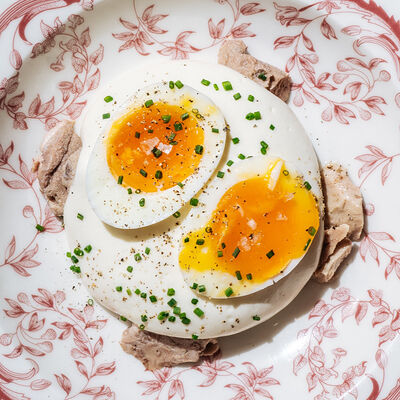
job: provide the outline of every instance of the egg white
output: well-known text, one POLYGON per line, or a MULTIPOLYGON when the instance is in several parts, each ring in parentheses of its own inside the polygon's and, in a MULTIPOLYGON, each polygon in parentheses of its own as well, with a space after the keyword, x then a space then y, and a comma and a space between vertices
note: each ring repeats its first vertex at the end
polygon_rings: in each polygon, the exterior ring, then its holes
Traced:
POLYGON ((96 124, 102 124, 99 136, 94 146, 87 168, 86 187, 89 201, 97 216, 104 222, 112 226, 123 229, 136 229, 156 223, 170 216, 179 209, 192 197, 196 194, 211 176, 219 162, 224 150, 226 134, 226 125, 223 115, 211 100, 200 92, 186 85, 181 88, 170 89, 166 80, 141 88, 125 102, 120 103, 118 94, 115 98, 117 102, 109 106, 112 119, 107 123, 103 123, 102 112, 89 112, 84 121, 82 128, 82 135, 86 136, 88 131, 95 130, 99 131, 96 124), (130 110, 141 108, 147 99, 152 99, 154 103, 159 102, 180 106, 190 98, 190 109, 185 110, 192 114, 191 109, 197 109, 202 118, 197 119, 197 123, 204 129, 204 150, 199 164, 193 173, 182 182, 183 187, 175 186, 163 191, 135 193, 135 187, 132 194, 128 194, 127 189, 118 183, 111 173, 107 162, 105 142, 112 123, 130 110), (139 204, 140 198, 145 200, 144 207, 139 204), (218 133, 212 132, 212 128, 218 129, 218 133))
MULTIPOLYGON (((96 130, 85 130, 82 136, 83 146, 75 178, 65 207, 64 220, 70 248, 92 244, 93 250, 79 260, 83 281, 95 299, 107 308, 127 318, 137 324, 141 324, 141 315, 146 314, 148 318, 145 329, 161 334, 189 338, 195 333, 201 338, 229 335, 249 328, 271 317, 288 304, 299 292, 312 275, 318 263, 322 242, 323 222, 321 218, 319 231, 306 255, 289 274, 273 285, 247 296, 230 299, 208 299, 193 292, 185 282, 178 263, 180 241, 185 232, 181 223, 194 209, 188 205, 181 209, 181 219, 168 218, 153 225, 135 230, 123 230, 114 228, 102 223, 90 206, 86 192, 86 172, 90 154, 97 140, 96 130), (191 320, 190 325, 183 325, 178 318, 176 322, 160 322, 157 318, 158 312, 172 310, 166 303, 171 299, 167 294, 167 288, 174 288, 177 293, 173 296, 178 304, 191 320), (146 301, 133 293, 130 297, 126 291, 127 287, 133 291, 137 288, 147 293, 146 301), (196 306, 205 312, 201 319, 192 312, 196 306), (147 297, 152 294, 157 297, 157 302, 151 303, 147 297), (136 262, 133 256, 137 253, 142 254, 142 260, 136 262), (200 300, 195 307, 190 301, 195 296, 200 300), (76 218, 78 211, 85 216, 83 221, 76 218), (253 315, 260 315, 260 321, 252 320, 253 315), (127 271, 127 265, 133 266, 133 273, 127 271), (151 248, 149 255, 145 254, 145 247, 151 248), (122 286, 122 292, 115 291, 117 286, 122 286)), ((240 164, 239 155, 254 156, 260 154, 260 141, 264 139, 269 145, 268 154, 272 157, 280 157, 311 184, 313 192, 322 208, 322 197, 318 162, 311 143, 300 123, 287 105, 260 86, 236 72, 224 66, 192 61, 176 61, 163 64, 143 66, 122 75, 98 92, 98 99, 111 94, 119 103, 128 99, 134 89, 164 80, 179 80, 209 96, 221 111, 230 127, 230 137, 240 138, 239 144, 234 144, 228 139, 218 170, 226 171, 226 161, 231 159, 240 164), (263 119, 256 121, 246 121, 245 114, 259 110, 263 119), (205 87, 200 83, 203 78, 219 84, 220 90, 216 92, 212 86, 205 87), (221 81, 229 80, 234 88, 233 92, 222 90, 221 81), (231 96, 240 91, 242 98, 236 102, 231 96), (250 93, 255 97, 254 103, 246 100, 250 93), (274 130, 269 129, 271 124, 275 126, 274 130)), ((196 211, 206 213, 223 193, 210 188, 220 185, 221 179, 214 176, 197 196, 203 199, 196 211)), ((99 100, 89 105, 88 116, 108 112, 108 107, 99 100)))

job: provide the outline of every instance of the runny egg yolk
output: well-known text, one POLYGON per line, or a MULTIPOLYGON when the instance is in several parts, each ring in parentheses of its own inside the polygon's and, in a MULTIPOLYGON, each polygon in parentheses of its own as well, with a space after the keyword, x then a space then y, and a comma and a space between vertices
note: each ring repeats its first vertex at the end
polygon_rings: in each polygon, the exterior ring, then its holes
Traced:
POLYGON ((272 188, 270 175, 244 180, 235 184, 224 193, 206 226, 187 235, 183 240, 183 247, 179 256, 180 267, 185 271, 193 270, 201 272, 226 273, 233 275, 238 282, 246 284, 264 282, 280 273, 294 259, 301 257, 309 247, 319 227, 319 213, 317 201, 311 192, 305 186, 299 177, 292 176, 283 167, 272 188))
POLYGON ((110 170, 115 179, 124 186, 139 189, 144 192, 154 192, 168 189, 182 182, 193 173, 199 164, 203 153, 204 131, 198 124, 196 117, 180 106, 157 102, 149 106, 135 109, 124 115, 113 123, 106 140, 107 162, 110 170))

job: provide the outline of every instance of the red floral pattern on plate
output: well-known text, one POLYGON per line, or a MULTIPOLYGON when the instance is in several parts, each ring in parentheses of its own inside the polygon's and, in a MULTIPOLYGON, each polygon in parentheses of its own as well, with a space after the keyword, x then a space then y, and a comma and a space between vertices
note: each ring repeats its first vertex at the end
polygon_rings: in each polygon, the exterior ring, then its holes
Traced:
POLYGON ((128 31, 120 33, 113 33, 113 37, 124 42, 119 48, 119 52, 133 48, 141 55, 146 56, 150 54, 145 46, 154 46, 158 47, 157 52, 163 56, 167 56, 173 59, 185 59, 189 57, 189 54, 198 52, 215 46, 219 44, 224 40, 228 38, 238 38, 253 37, 256 35, 247 29, 252 25, 248 22, 239 23, 241 16, 248 16, 264 12, 266 10, 261 8, 259 3, 254 2, 250 2, 240 5, 239 0, 219 0, 218 3, 222 6, 227 6, 232 14, 232 22, 230 26, 226 26, 226 18, 221 19, 219 22, 215 23, 211 17, 208 21, 208 30, 210 38, 210 44, 202 47, 196 47, 188 42, 189 37, 196 31, 183 31, 179 33, 174 41, 160 39, 160 35, 164 35, 169 31, 157 25, 160 21, 166 18, 169 14, 153 14, 154 10, 155 4, 148 6, 140 16, 136 6, 136 0, 133 0, 133 6, 136 22, 131 22, 121 17, 120 22, 128 31))
MULTIPOLYGON (((84 378, 84 384, 76 388, 68 376, 71 371, 58 371, 58 365, 54 372, 55 381, 66 395, 61 395, 65 400, 74 398, 81 394, 87 395, 94 399, 114 399, 114 394, 108 386, 91 386, 91 381, 94 377, 112 374, 115 370, 115 361, 98 364, 98 360, 103 348, 103 340, 101 336, 95 341, 90 337, 95 336, 96 331, 100 330, 106 325, 107 321, 94 318, 94 308, 87 304, 82 311, 68 306, 66 311, 62 305, 65 300, 65 295, 64 291, 58 291, 53 294, 45 289, 38 289, 39 294, 33 294, 29 296, 23 292, 19 293, 16 300, 7 298, 5 300, 11 308, 3 310, 9 318, 18 320, 15 332, 5 333, 0 336, 0 345, 5 347, 12 346, 12 350, 2 356, 13 359, 26 355, 30 357, 44 357, 51 352, 58 341, 71 341, 70 355, 74 360, 76 368, 84 378)), ((1 378, 0 383, 0 393, 5 394, 5 399, 16 400, 29 398, 11 388, 16 387, 22 391, 27 384, 18 382, 30 380, 29 387, 34 391, 44 390, 55 383, 47 379, 31 379, 37 376, 40 372, 38 363, 32 360, 33 367, 29 372, 21 374, 16 373, 7 369, 0 363, 1 378)))
POLYGON ((373 114, 385 115, 383 108, 388 102, 384 98, 373 94, 377 82, 388 82, 391 78, 390 73, 382 67, 388 60, 376 57, 367 59, 366 55, 361 51, 361 46, 368 43, 377 45, 385 49, 395 64, 398 75, 400 80, 399 61, 400 33, 392 28, 396 26, 385 12, 372 1, 368 4, 362 0, 352 1, 320 1, 301 8, 274 4, 276 11, 276 19, 286 28, 299 27, 301 31, 296 34, 277 38, 274 43, 276 49, 293 47, 293 54, 287 61, 285 69, 290 72, 295 81, 293 87, 293 104, 299 107, 304 104, 304 100, 317 105, 323 104, 325 108, 320 115, 324 121, 332 121, 333 117, 340 123, 349 124, 351 119, 359 117, 364 120, 369 120, 373 114), (341 33, 348 36, 354 37, 353 46, 357 56, 344 58, 337 62, 335 71, 328 71, 317 74, 316 70, 320 59, 314 40, 322 38, 329 41, 338 40, 338 33, 330 22, 335 14, 348 14, 358 18, 368 20, 371 25, 364 28, 361 23, 347 26, 342 29, 341 33), (310 38, 307 31, 314 24, 319 24, 321 38, 310 38), (333 96, 337 92, 341 92, 341 96, 333 96))

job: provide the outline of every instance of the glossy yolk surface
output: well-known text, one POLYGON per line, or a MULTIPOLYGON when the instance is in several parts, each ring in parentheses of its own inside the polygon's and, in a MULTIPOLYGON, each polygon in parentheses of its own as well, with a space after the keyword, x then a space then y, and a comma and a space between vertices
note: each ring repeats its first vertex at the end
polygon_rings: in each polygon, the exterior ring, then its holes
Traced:
POLYGON ((304 187, 300 179, 289 175, 284 169, 280 174, 273 190, 268 189, 269 177, 257 177, 242 181, 231 187, 221 198, 206 227, 190 233, 184 241, 179 260, 182 270, 193 269, 199 271, 217 271, 237 276, 235 272, 240 271, 242 282, 251 283, 245 278, 248 273, 252 274, 251 282, 260 283, 282 272, 291 260, 301 257, 310 245, 319 227, 319 214, 317 202, 312 193, 304 187), (198 239, 204 239, 204 244, 197 244, 198 239))
POLYGON ((202 155, 195 152, 196 147, 204 144, 204 131, 198 124, 196 118, 190 114, 186 117, 184 108, 177 105, 173 105, 157 102, 150 106, 132 110, 114 122, 108 135, 106 144, 107 152, 107 161, 111 172, 117 181, 119 177, 123 176, 122 185, 146 192, 152 192, 168 189, 183 181, 195 171, 201 159, 202 155), (168 122, 164 121, 170 118, 168 122))

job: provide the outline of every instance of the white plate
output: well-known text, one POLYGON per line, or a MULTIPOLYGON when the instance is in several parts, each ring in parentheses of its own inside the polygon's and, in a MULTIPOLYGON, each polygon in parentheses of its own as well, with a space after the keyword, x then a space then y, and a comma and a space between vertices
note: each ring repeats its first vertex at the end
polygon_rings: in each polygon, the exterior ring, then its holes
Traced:
POLYGON ((243 0, 195 1, 99 1, 91 8, 91 0, 21 0, 14 2, 2 0, 0 8, 1 79, 0 88, 0 175, 2 179, 0 186, 0 304, 3 311, 0 321, 0 399, 201 399, 205 397, 236 400, 275 399, 398 399, 400 395, 400 316, 400 245, 399 181, 400 177, 400 30, 398 6, 392 1, 342 0, 307 2, 296 0, 254 3, 243 0), (47 209, 30 168, 45 130, 58 119, 79 117, 92 93, 101 82, 107 82, 130 65, 145 61, 187 57, 215 61, 219 43, 228 35, 245 39, 252 54, 290 71, 295 84, 290 103, 311 137, 322 164, 332 160, 340 162, 349 169, 352 179, 362 188, 368 222, 362 241, 356 246, 335 281, 328 285, 309 284, 289 306, 271 320, 251 330, 222 340, 222 357, 193 367, 166 369, 153 373, 146 371, 138 361, 122 352, 118 343, 124 324, 98 306, 85 306, 89 296, 78 278, 71 274, 64 256, 67 246, 62 227, 47 209), (34 227, 38 223, 46 227, 45 233, 38 233, 34 227))

